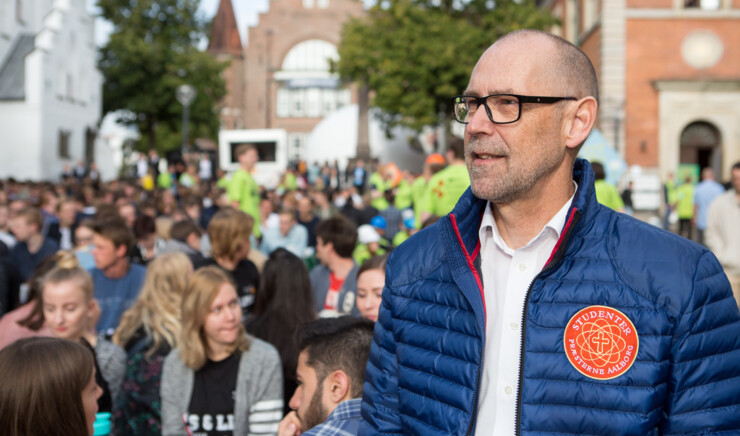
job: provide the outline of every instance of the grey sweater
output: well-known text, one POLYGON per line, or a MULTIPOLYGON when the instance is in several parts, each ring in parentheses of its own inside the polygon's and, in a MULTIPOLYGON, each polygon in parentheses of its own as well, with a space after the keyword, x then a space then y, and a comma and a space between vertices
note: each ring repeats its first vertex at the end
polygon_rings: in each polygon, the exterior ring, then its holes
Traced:
POLYGON ((108 384, 111 396, 113 407, 115 407, 118 395, 120 391, 124 377, 126 368, 126 354, 124 350, 101 336, 98 336, 94 349, 97 362, 101 372, 102 376, 108 384))
MULTIPOLYGON (((233 434, 237 436, 277 434, 277 428, 282 416, 283 404, 282 371, 279 355, 273 346, 261 340, 250 336, 251 343, 249 349, 242 353, 237 376, 234 412, 235 426, 233 434)), ((174 350, 165 358, 160 389, 162 404, 162 436, 187 436, 182 417, 190 404, 194 381, 194 371, 183 364, 178 350, 174 350)))

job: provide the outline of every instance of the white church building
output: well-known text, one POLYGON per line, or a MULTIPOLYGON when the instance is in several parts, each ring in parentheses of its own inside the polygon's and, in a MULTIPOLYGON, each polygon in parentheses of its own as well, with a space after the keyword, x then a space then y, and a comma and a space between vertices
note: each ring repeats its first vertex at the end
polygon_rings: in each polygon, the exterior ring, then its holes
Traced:
POLYGON ((106 178, 116 176, 110 147, 99 139, 97 124, 101 118, 103 77, 96 67, 96 49, 94 39, 94 18, 86 11, 85 2, 78 0, 0 0, 0 178, 12 177, 20 179, 57 181, 65 164, 74 165, 77 161, 96 162, 102 175, 106 178))

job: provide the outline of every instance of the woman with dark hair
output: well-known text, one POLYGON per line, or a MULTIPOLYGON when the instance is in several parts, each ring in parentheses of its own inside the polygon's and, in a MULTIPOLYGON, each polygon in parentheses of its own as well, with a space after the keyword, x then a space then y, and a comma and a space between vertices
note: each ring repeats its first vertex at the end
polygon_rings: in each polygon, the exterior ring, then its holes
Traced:
MULTIPOLYGON (((293 338, 297 327, 317 317, 313 308, 311 288, 307 269, 302 260, 292 253, 280 247, 272 252, 265 264, 260 288, 255 305, 254 317, 247 323, 247 331, 255 336, 268 342, 277 348, 283 364, 284 398, 291 398, 298 384, 295 377, 298 357, 298 351, 293 338)), ((288 413, 290 409, 286 403, 284 412, 288 413)))
POLYGON ((198 269, 189 280, 182 298, 181 318, 182 322, 180 338, 176 348, 167 356, 163 367, 160 393, 162 402, 162 436, 169 436, 190 434, 244 436, 251 434, 276 434, 283 408, 282 379, 278 354, 274 347, 259 339, 246 335, 241 321, 242 311, 234 284, 228 275, 218 267, 211 266, 198 269))
POLYGON ((374 256, 364 261, 358 271, 356 305, 362 317, 373 321, 377 321, 379 309, 382 299, 382 293, 385 281, 385 270, 388 254, 374 256))
POLYGON ((81 344, 57 338, 34 337, 21 339, 0 351, 0 373, 3 379, 0 388, 0 433, 4 436, 23 436, 46 435, 70 436, 93 435, 93 425, 98 408, 97 400, 103 392, 95 380, 94 355, 81 344))

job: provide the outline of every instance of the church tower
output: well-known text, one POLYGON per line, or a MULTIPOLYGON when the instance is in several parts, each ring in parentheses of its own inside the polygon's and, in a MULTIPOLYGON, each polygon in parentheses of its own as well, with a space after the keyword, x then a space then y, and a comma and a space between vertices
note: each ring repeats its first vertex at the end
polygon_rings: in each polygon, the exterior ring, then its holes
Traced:
POLYGON ((244 54, 243 48, 233 7, 231 0, 221 0, 213 21, 211 34, 207 51, 220 61, 227 61, 231 64, 224 70, 223 74, 226 84, 227 93, 222 103, 220 117, 222 129, 239 129, 244 128, 245 86, 245 77, 244 54))

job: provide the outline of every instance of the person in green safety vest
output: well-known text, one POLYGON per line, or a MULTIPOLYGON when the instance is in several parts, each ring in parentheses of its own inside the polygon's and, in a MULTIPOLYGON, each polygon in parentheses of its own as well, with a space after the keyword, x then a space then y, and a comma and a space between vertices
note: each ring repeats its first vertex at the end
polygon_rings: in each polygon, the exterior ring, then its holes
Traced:
POLYGON ((670 230, 670 216, 676 207, 677 197, 676 188, 674 180, 674 174, 670 172, 663 186, 663 196, 665 211, 664 209, 663 224, 663 230, 670 230))
POLYGON ((282 190, 283 193, 292 192, 298 189, 297 179, 294 171, 292 168, 288 168, 281 178, 278 187, 279 190, 282 190))
POLYGON ((446 160, 440 153, 433 153, 426 158, 423 173, 416 178, 411 185, 413 201, 413 206, 416 228, 421 228, 422 220, 421 221, 422 208, 427 185, 430 178, 437 173, 446 167, 446 160))
POLYGON ((423 221, 431 215, 443 216, 451 212, 460 197, 467 189, 470 185, 470 180, 467 168, 465 163, 464 146, 464 142, 462 138, 452 138, 449 143, 447 153, 447 158, 450 163, 448 167, 431 177, 427 186, 422 206, 421 219, 423 221))
POLYGON ((412 184, 413 178, 408 170, 404 170, 403 177, 399 183, 396 189, 395 201, 395 205, 397 209, 402 210, 408 209, 412 206, 413 202, 413 195, 412 184))
POLYGON ((619 212, 624 212, 624 203, 616 187, 610 184, 605 180, 606 176, 603 165, 599 162, 592 162, 591 165, 593 169, 595 178, 594 184, 597 201, 601 204, 619 212))
POLYGON ((251 144, 242 144, 236 148, 235 153, 240 167, 233 175, 227 189, 228 196, 234 207, 250 215, 255 221, 253 228, 253 235, 258 238, 261 235, 259 205, 260 201, 259 186, 252 176, 251 173, 259 158, 257 148, 251 144))
POLYGON ((381 237, 373 226, 369 224, 363 224, 358 229, 358 244, 353 252, 352 257, 358 265, 375 255, 385 254, 387 251, 381 245, 382 238, 381 237))
POLYGON ((407 240, 412 234, 416 233, 416 226, 414 217, 408 217, 403 222, 403 227, 394 237, 392 241, 394 248, 397 247, 407 240))
POLYGON ((388 207, 388 203, 384 196, 384 193, 386 189, 386 182, 383 176, 384 169, 385 169, 383 165, 379 163, 377 166, 376 171, 372 173, 369 179, 369 183, 372 201, 371 200, 371 205, 379 211, 383 211, 388 207))
POLYGON ((676 209, 679 221, 679 235, 683 236, 691 240, 694 216, 694 186, 691 176, 685 178, 684 183, 677 188, 676 193, 676 209))
POLYGON ((216 184, 217 188, 222 189, 228 189, 229 184, 231 179, 230 178, 224 170, 219 168, 216 173, 217 175, 217 180, 216 184))
POLYGON ((168 164, 168 171, 160 172, 157 178, 157 184, 158 188, 163 189, 167 189, 171 188, 172 184, 172 173, 174 173, 174 164, 168 164))

